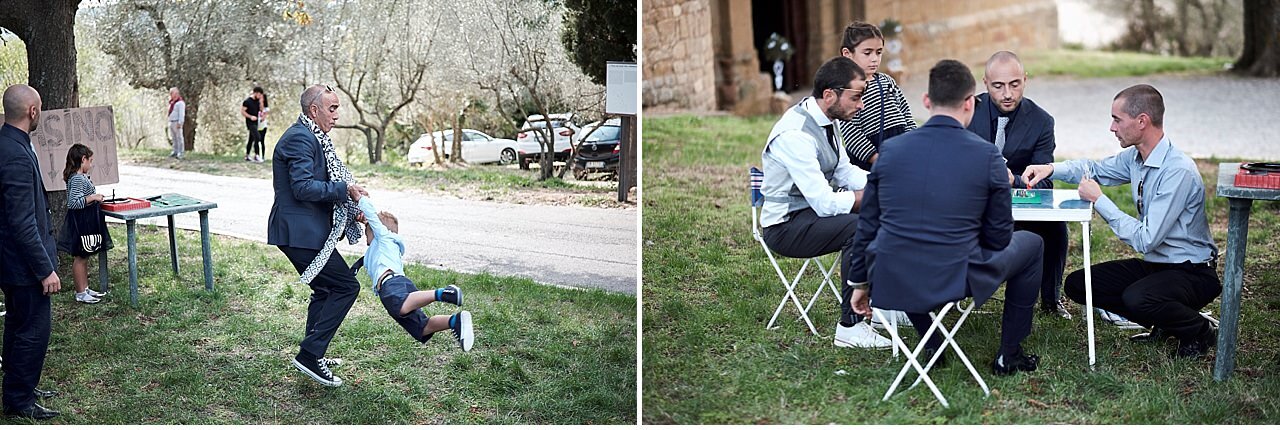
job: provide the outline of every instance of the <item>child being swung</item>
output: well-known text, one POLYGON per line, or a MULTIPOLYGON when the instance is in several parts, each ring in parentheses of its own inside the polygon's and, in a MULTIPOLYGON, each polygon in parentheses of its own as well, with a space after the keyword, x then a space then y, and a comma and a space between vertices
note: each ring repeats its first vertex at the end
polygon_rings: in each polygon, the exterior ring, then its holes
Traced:
POLYGON ((464 351, 469 351, 475 341, 470 311, 462 311, 452 315, 438 315, 427 317, 421 308, 436 301, 447 302, 458 306, 462 306, 462 293, 457 286, 451 285, 434 290, 418 290, 414 283, 405 276, 402 259, 405 248, 403 240, 398 234, 398 219, 390 213, 376 211, 371 198, 365 196, 357 203, 366 220, 366 236, 368 247, 363 258, 354 265, 352 270, 357 271, 363 264, 372 282, 373 290, 378 296, 390 316, 418 341, 426 343, 435 332, 449 329, 464 351))

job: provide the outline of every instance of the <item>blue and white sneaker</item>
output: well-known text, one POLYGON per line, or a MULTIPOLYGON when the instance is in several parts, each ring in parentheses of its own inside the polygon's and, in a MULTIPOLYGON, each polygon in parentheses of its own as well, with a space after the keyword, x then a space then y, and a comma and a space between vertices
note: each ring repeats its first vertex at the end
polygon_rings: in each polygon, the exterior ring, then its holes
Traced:
POLYGON ((450 284, 442 289, 439 300, 440 301, 453 304, 457 306, 462 306, 463 302, 463 295, 459 288, 455 285, 450 284))
POLYGON ((453 316, 457 323, 451 325, 450 329, 453 335, 464 351, 471 351, 475 338, 472 322, 472 316, 470 312, 466 311, 461 311, 453 316))

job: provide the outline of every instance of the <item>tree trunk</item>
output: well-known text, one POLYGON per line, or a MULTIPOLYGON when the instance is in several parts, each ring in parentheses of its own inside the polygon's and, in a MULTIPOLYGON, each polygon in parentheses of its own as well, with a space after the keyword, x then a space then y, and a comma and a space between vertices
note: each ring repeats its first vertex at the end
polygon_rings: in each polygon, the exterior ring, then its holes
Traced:
POLYGON ((1246 75, 1262 77, 1275 77, 1280 76, 1280 7, 1274 0, 1244 0, 1244 48, 1240 58, 1233 67, 1233 71, 1246 75))
POLYGON ((198 122, 198 118, 202 91, 193 86, 191 91, 183 98, 186 104, 186 108, 183 126, 184 151, 193 151, 198 122))
POLYGON ((380 129, 374 129, 376 134, 375 145, 373 152, 373 158, 370 164, 380 164, 383 160, 383 149, 386 141, 385 132, 386 127, 384 124, 380 129))

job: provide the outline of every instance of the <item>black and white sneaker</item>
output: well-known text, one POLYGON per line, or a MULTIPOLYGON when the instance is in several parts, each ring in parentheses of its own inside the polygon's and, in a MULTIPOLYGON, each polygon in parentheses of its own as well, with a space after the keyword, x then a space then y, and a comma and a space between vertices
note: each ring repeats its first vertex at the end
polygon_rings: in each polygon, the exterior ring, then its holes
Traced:
POLYGON ((470 312, 466 311, 462 311, 454 315, 456 323, 449 328, 457 341, 464 351, 470 351, 474 343, 474 333, 472 323, 472 316, 470 312))
POLYGON ((320 359, 329 367, 338 367, 342 365, 343 361, 341 358, 326 358, 328 357, 320 359))
POLYGON ((450 284, 442 289, 440 296, 440 301, 453 304, 457 306, 462 306, 463 302, 463 295, 459 288, 455 285, 450 284))
POLYGON ((324 358, 320 358, 315 360, 300 360, 295 356, 292 362, 295 367, 308 376, 323 385, 331 387, 342 386, 342 380, 338 377, 332 374, 324 358))

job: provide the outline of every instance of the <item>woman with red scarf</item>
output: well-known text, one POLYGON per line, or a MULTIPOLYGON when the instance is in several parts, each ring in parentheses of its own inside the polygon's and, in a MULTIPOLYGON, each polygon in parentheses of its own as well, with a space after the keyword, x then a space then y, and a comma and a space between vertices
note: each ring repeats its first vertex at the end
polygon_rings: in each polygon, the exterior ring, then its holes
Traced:
POLYGON ((176 87, 169 89, 170 94, 168 118, 169 129, 173 145, 173 150, 170 156, 180 160, 183 158, 184 145, 183 130, 183 126, 185 115, 185 103, 176 87))

